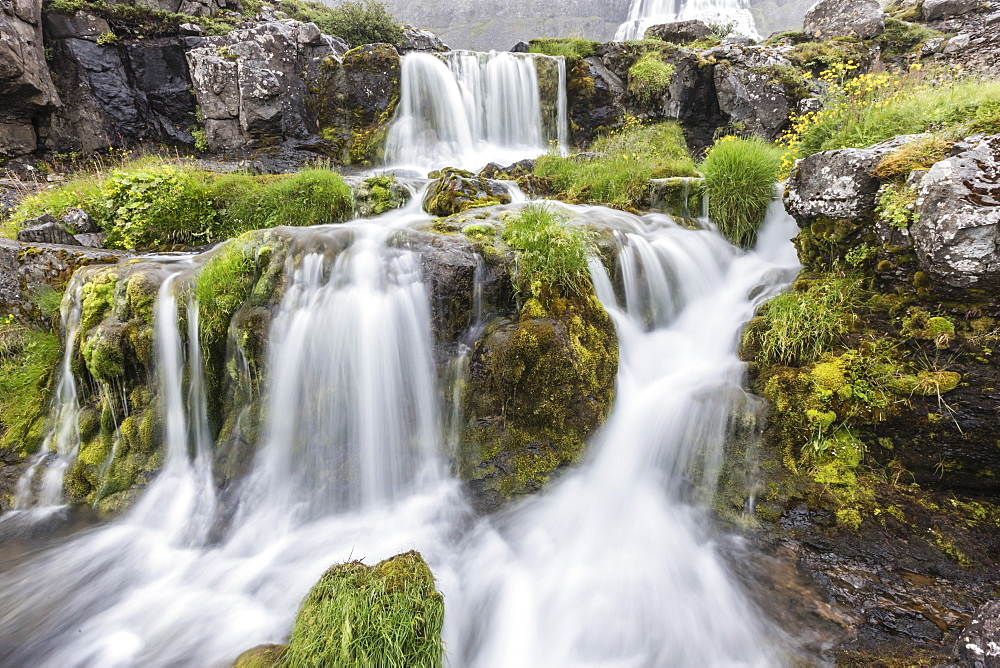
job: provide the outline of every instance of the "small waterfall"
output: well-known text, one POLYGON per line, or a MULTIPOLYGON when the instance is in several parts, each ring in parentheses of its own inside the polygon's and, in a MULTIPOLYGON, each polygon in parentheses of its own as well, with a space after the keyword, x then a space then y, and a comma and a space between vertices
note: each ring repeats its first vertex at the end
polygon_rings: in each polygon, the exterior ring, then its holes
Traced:
POLYGON ((568 140, 568 127, 564 60, 541 55, 500 52, 480 53, 455 50, 441 57, 417 52, 406 55, 403 60, 400 104, 396 119, 390 128, 386 148, 387 165, 424 171, 449 166, 475 170, 492 160, 507 164, 526 157, 534 157, 547 151, 546 139, 552 139, 563 150, 568 140), (556 69, 558 83, 555 90, 556 136, 547 138, 543 129, 543 106, 536 60, 558 61, 556 69))
POLYGON ((742 0, 632 0, 628 20, 619 27, 615 36, 616 41, 638 40, 643 38, 647 29, 653 25, 690 20, 700 20, 706 23, 722 26, 732 25, 734 34, 760 39, 755 21, 746 3, 742 0))
POLYGON ((68 286, 60 308, 61 328, 64 339, 64 350, 58 372, 51 413, 54 421, 41 447, 18 482, 14 506, 15 510, 25 510, 30 508, 51 509, 61 506, 63 499, 63 480, 65 473, 75 460, 80 446, 79 419, 80 408, 76 382, 72 369, 72 361, 81 322, 82 308, 82 283, 75 278, 68 286))

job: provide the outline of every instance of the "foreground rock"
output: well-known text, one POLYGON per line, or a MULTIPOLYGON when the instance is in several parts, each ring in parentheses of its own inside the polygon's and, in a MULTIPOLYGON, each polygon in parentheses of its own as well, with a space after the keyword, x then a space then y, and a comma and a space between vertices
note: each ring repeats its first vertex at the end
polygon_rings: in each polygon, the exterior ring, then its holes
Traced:
POLYGON ((803 28, 804 32, 815 39, 826 40, 837 37, 852 37, 860 39, 871 39, 885 31, 885 19, 881 6, 877 0, 857 0, 846 4, 838 0, 820 0, 806 13, 803 28))
POLYGON ((976 668, 995 668, 1000 665, 1000 601, 992 601, 977 609, 970 623, 960 635, 956 643, 956 654, 965 666, 976 668))

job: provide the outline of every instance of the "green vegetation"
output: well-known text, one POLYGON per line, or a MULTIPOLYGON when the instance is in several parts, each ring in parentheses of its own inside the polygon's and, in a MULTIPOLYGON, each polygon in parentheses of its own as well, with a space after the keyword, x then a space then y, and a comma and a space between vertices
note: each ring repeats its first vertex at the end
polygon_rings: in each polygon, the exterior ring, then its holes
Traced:
POLYGON ((35 451, 41 444, 44 437, 45 411, 48 405, 48 393, 46 389, 59 359, 60 347, 58 336, 50 331, 38 331, 18 323, 11 315, 0 321, 0 449, 10 449, 25 454, 35 451))
POLYGON ((757 231, 774 196, 774 187, 778 180, 784 150, 779 147, 759 139, 741 139, 727 137, 717 141, 699 167, 704 174, 708 197, 710 218, 718 225, 721 232, 734 243, 746 247, 751 246, 756 238, 757 231))
POLYGON ((353 47, 369 44, 380 43, 398 45, 402 39, 402 26, 380 0, 345 0, 332 7, 321 3, 307 0, 283 0, 279 8, 294 20, 315 23, 323 33, 340 37, 353 47))
POLYGON ((543 204, 532 204, 525 207, 518 216, 508 219, 502 237, 516 252, 516 286, 524 294, 539 297, 543 292, 554 288, 566 295, 578 295, 589 289, 590 282, 587 258, 594 251, 592 231, 586 228, 569 224, 567 212, 543 204))
POLYGON ((852 308, 860 303, 861 279, 851 276, 822 276, 817 278, 800 278, 789 291, 773 298, 761 307, 756 318, 749 324, 744 336, 744 350, 749 351, 755 361, 762 365, 801 365, 810 363, 832 347, 835 341, 850 330, 853 323, 852 308))
POLYGON ((642 55, 630 68, 628 72, 628 90, 641 104, 653 104, 667 93, 674 74, 674 65, 664 62, 658 53, 650 51, 642 55))
POLYGON ((955 139, 978 132, 993 133, 1000 131, 1000 82, 964 78, 944 72, 928 72, 916 63, 904 74, 872 73, 848 78, 857 65, 849 65, 828 71, 823 77, 830 85, 822 110, 804 115, 794 121, 792 130, 783 140, 795 157, 804 157, 820 151, 851 147, 865 147, 903 134, 916 134, 932 131, 941 139, 955 139))
POLYGON ((177 35, 179 26, 185 23, 197 23, 210 35, 224 35, 236 28, 241 21, 240 14, 224 12, 216 16, 197 16, 168 12, 152 8, 136 0, 128 0, 118 3, 112 3, 101 0, 43 0, 43 10, 49 13, 70 14, 84 9, 107 20, 113 30, 101 34, 98 39, 98 45, 114 45, 120 37, 147 38, 177 35))
POLYGON ((391 666, 411 666, 415 668, 436 668, 442 665, 443 651, 440 635, 444 617, 444 600, 436 589, 433 575, 418 552, 411 551, 370 566, 354 561, 334 566, 327 571, 309 593, 298 614, 286 652, 280 665, 295 668, 330 666, 386 667, 391 666))
POLYGON ((563 56, 569 58, 577 58, 582 59, 595 55, 601 43, 581 38, 540 38, 529 41, 530 52, 553 56, 563 56))
POLYGON ((603 204, 626 210, 638 210, 646 207, 649 194, 649 179, 676 176, 693 176, 697 174, 694 163, 689 155, 679 126, 672 122, 643 126, 633 119, 627 122, 623 128, 594 140, 592 151, 603 154, 596 158, 588 160, 573 157, 565 158, 552 154, 539 157, 534 172, 548 179, 559 198, 571 202, 603 204))
POLYGON ((351 190, 337 173, 327 169, 310 168, 289 176, 254 176, 242 173, 214 174, 178 164, 142 159, 122 166, 107 175, 86 175, 77 177, 60 187, 43 191, 23 201, 0 231, 12 239, 25 220, 47 213, 58 217, 71 207, 83 208, 107 234, 108 247, 145 249, 219 241, 250 230, 285 225, 303 226, 339 222, 349 218, 354 210, 351 190))
POLYGON ((199 306, 199 319, 200 333, 206 346, 224 344, 230 321, 237 308, 247 300, 253 287, 256 271, 256 259, 242 239, 235 239, 213 251, 211 256, 199 270, 195 292, 199 306))
POLYGON ((886 61, 912 52, 924 42, 930 39, 943 36, 943 33, 936 31, 915 23, 911 23, 888 16, 885 21, 885 31, 877 40, 882 48, 881 58, 886 61))

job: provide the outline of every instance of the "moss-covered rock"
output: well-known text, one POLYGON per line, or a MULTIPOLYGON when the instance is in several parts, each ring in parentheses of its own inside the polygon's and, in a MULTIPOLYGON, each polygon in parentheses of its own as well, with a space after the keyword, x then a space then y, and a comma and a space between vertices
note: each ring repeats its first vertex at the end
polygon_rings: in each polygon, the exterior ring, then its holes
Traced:
POLYGON ((499 182, 476 176, 471 173, 460 169, 446 168, 438 174, 431 174, 437 179, 428 189, 423 202, 424 211, 436 216, 450 216, 474 208, 508 203, 512 200, 505 187, 499 182))
POLYGON ((415 668, 436 668, 442 665, 443 647, 440 637, 444 614, 444 600, 435 587, 434 576, 418 552, 410 551, 370 566, 354 561, 333 566, 325 573, 306 598, 299 612, 284 656, 278 666, 411 666, 415 668))
POLYGON ((497 321, 477 345, 471 360, 471 377, 465 395, 465 409, 468 421, 458 462, 459 476, 468 481, 477 505, 484 509, 493 509, 512 497, 538 491, 560 468, 578 461, 588 436, 601 425, 611 409, 618 362, 617 336, 609 316, 591 292, 574 298, 554 298, 546 302, 533 298, 526 302, 518 319, 497 321))
POLYGON ((276 668, 282 666, 287 649, 287 645, 264 644, 250 649, 242 653, 233 664, 232 668, 276 668))

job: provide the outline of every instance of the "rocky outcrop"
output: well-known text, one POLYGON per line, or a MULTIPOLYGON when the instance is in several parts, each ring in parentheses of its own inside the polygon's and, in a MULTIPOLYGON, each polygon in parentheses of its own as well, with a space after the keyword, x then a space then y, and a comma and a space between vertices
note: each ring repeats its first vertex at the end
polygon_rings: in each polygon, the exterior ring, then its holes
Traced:
POLYGON ((423 203, 424 210, 435 216, 448 216, 459 213, 470 208, 509 203, 511 198, 506 188, 502 183, 473 175, 471 172, 450 168, 441 171, 436 181, 428 187, 423 203))
POLYGON ((429 31, 416 28, 409 25, 403 25, 403 36, 398 48, 401 54, 403 54, 414 51, 435 52, 446 52, 451 49, 445 44, 433 33, 429 31))
POLYGON ((987 603, 977 609, 970 623, 960 635, 956 643, 956 654, 964 666, 972 668, 997 668, 1000 664, 1000 601, 995 600, 987 603))
POLYGON ((797 103, 795 96, 774 74, 777 70, 790 67, 791 63, 776 51, 765 47, 742 46, 735 44, 723 44, 708 51, 705 55, 719 61, 714 70, 714 80, 719 109, 733 126, 773 140, 781 136, 789 124, 789 118, 797 103))
POLYGON ((979 0, 925 0, 921 5, 921 13, 925 21, 933 21, 964 14, 980 8, 984 4, 979 0))
POLYGON ((692 20, 656 25, 652 26, 645 31, 644 39, 658 39, 675 44, 687 44, 706 37, 712 34, 712 29, 702 21, 692 20))
POLYGON ((852 37, 862 39, 871 39, 881 34, 885 29, 885 18, 879 0, 857 0, 846 4, 840 0, 820 0, 805 14, 803 31, 815 39, 827 40, 836 37, 852 37))
POLYGON ((994 294, 1000 286, 1000 134, 981 139, 973 148, 934 164, 920 182, 916 207, 917 220, 910 228, 921 268, 928 274, 933 285, 942 292, 974 290, 994 294))
POLYGON ((304 138, 317 132, 315 119, 306 106, 307 86, 301 72, 315 68, 315 63, 327 59, 334 63, 347 47, 340 39, 323 35, 314 24, 286 20, 269 22, 233 32, 224 37, 206 39, 204 46, 190 50, 186 55, 196 96, 203 120, 207 146, 216 151, 234 151, 263 138, 304 138))
POLYGON ((0 159, 25 155, 34 151, 38 143, 33 118, 59 103, 59 97, 53 84, 45 57, 42 30, 41 0, 9 0, 0 4, 0 102, 0 159))

